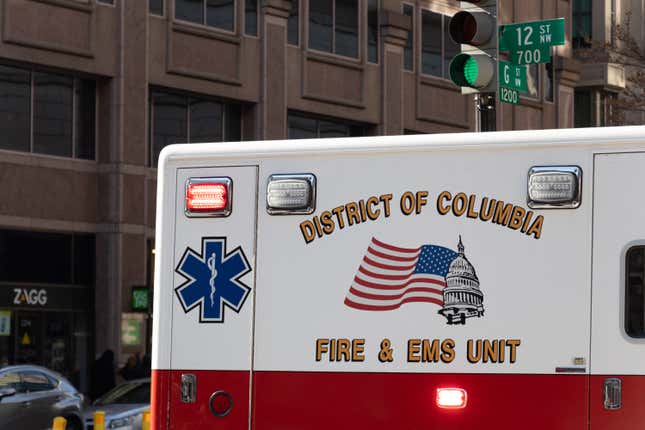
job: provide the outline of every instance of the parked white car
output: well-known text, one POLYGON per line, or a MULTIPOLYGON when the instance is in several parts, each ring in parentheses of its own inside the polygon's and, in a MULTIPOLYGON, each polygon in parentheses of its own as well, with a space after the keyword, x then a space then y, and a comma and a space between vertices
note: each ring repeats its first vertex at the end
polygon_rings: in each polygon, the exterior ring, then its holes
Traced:
POLYGON ((142 429, 142 416, 144 411, 149 410, 150 406, 150 378, 144 378, 125 382, 117 386, 98 399, 89 407, 84 410, 84 419, 87 430, 94 430, 94 414, 97 410, 105 412, 105 429, 134 430, 138 430, 142 429))

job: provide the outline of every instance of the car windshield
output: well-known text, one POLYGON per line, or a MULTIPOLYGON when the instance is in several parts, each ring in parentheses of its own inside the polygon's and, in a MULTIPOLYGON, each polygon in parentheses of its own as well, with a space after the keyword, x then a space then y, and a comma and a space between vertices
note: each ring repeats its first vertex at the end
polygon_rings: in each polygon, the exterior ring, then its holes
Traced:
POLYGON ((134 383, 125 383, 118 386, 113 389, 96 401, 95 405, 126 404, 145 404, 150 403, 150 382, 136 382, 134 383))

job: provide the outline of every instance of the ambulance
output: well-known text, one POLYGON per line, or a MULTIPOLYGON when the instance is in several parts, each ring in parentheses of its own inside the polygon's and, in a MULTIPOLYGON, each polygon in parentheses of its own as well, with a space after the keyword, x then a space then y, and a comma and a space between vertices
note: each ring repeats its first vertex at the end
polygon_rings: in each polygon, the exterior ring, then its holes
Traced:
POLYGON ((159 161, 153 331, 152 426, 154 430, 491 429, 645 429, 645 126, 634 127, 174 145, 164 149, 159 161))

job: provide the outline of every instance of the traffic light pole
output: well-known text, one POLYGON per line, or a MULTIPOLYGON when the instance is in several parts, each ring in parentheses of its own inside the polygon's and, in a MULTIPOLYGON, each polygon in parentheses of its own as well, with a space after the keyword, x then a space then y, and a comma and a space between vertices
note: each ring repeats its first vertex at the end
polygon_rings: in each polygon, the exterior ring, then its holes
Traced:
POLYGON ((481 132, 496 131, 496 106, 495 93, 481 93, 476 95, 476 131, 481 132))

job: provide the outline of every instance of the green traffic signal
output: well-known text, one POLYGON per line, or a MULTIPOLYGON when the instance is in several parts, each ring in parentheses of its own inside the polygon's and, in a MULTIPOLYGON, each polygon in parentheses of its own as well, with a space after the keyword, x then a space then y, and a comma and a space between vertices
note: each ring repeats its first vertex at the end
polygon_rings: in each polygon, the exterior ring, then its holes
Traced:
POLYGON ((453 82, 458 86, 475 88, 474 85, 477 79, 478 73, 478 67, 477 62, 474 58, 467 54, 462 53, 453 58, 450 64, 450 76, 453 82))

